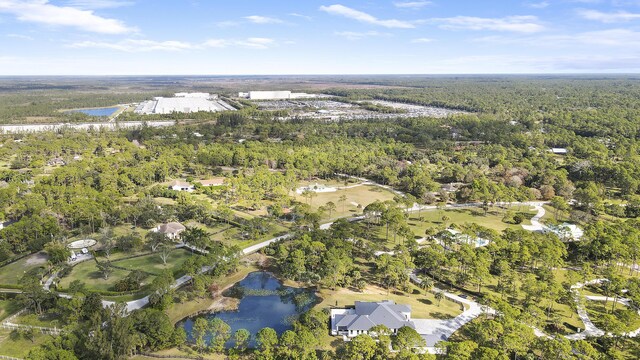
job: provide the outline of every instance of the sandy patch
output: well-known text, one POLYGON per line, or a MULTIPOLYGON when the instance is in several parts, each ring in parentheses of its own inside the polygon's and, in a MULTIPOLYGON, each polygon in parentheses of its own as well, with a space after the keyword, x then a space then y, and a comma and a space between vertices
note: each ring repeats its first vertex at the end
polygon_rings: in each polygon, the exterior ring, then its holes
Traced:
POLYGON ((41 252, 37 253, 30 256, 25 260, 25 264, 28 265, 38 265, 47 263, 48 257, 45 253, 41 252))

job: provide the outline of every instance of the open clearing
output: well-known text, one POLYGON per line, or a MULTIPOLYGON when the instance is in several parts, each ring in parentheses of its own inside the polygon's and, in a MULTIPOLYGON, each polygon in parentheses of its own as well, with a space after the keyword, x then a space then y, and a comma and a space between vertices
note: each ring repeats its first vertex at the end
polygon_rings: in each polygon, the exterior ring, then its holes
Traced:
POLYGON ((46 256, 42 253, 36 253, 0 268, 0 284, 12 285, 16 285, 24 274, 29 270, 40 267, 46 267, 46 256))
POLYGON ((329 202, 333 202, 336 206, 336 210, 330 216, 328 212, 323 215, 323 220, 329 220, 361 213, 363 208, 377 200, 382 201, 391 200, 395 197, 392 192, 373 185, 361 185, 344 189, 339 189, 334 192, 317 193, 309 200, 301 195, 296 195, 297 200, 304 203, 309 203, 312 208, 316 210, 321 206, 325 205, 329 202), (340 199, 343 195, 347 198, 342 203, 340 199), (361 205, 361 209, 354 205, 354 203, 361 205))

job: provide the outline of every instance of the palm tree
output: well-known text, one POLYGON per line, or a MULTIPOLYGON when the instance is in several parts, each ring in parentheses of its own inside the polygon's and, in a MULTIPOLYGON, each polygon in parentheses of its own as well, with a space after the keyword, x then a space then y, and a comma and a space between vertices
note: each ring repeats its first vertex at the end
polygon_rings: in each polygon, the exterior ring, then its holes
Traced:
POLYGON ((342 195, 340 196, 338 201, 342 204, 342 210, 344 213, 345 209, 345 205, 347 200, 347 196, 346 195, 342 195))
POLYGON ((442 291, 438 291, 436 292, 435 293, 435 299, 437 300, 437 304, 439 308, 441 301, 444 297, 444 292, 442 291))
POLYGON ((429 291, 431 291, 434 286, 434 281, 430 278, 426 276, 422 276, 418 279, 420 280, 420 284, 419 284, 422 289, 428 292, 429 291))

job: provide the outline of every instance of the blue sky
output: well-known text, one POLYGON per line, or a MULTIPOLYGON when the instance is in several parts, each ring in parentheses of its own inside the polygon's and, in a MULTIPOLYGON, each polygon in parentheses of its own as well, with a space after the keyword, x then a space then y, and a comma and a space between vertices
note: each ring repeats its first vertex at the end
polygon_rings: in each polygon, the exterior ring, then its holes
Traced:
POLYGON ((0 75, 110 75, 183 74, 408 74, 523 73, 624 73, 640 71, 640 0, 498 0, 476 1, 450 0, 384 0, 380 1, 252 0, 0 0, 0 75))

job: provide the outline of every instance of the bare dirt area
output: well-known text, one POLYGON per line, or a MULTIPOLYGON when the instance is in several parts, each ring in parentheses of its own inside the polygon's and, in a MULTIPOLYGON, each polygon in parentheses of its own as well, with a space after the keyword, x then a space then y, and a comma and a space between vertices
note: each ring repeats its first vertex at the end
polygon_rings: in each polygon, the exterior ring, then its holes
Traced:
POLYGON ((47 262, 48 258, 48 257, 45 253, 41 252, 37 253, 30 256, 25 259, 25 264, 30 266, 37 265, 45 264, 47 262))

